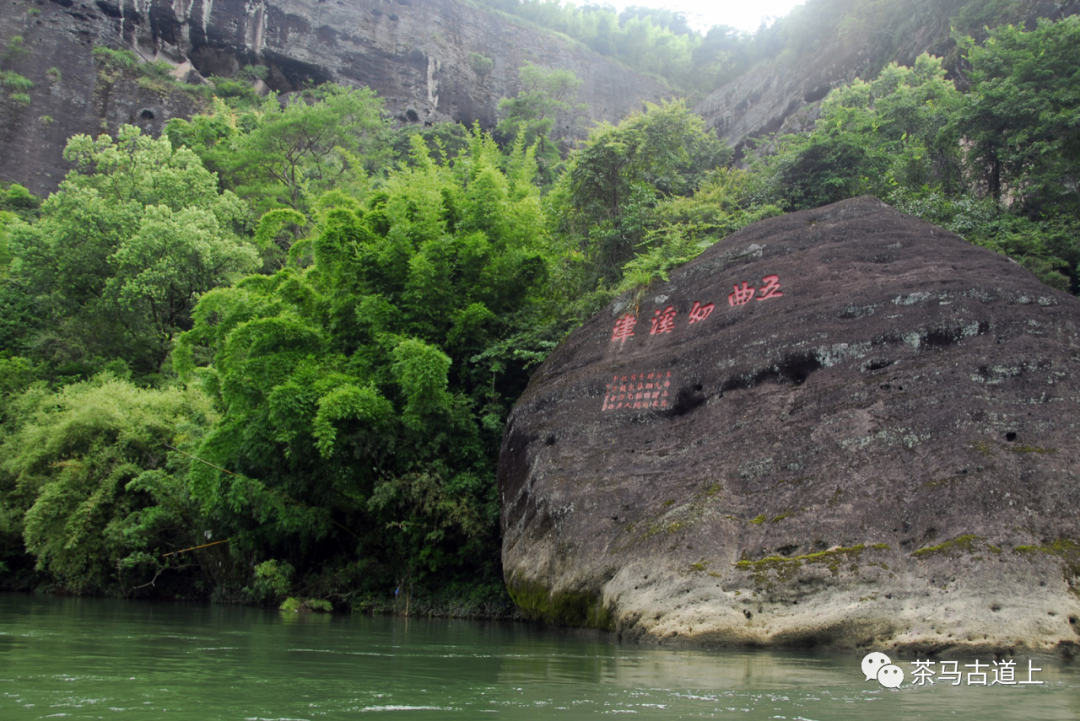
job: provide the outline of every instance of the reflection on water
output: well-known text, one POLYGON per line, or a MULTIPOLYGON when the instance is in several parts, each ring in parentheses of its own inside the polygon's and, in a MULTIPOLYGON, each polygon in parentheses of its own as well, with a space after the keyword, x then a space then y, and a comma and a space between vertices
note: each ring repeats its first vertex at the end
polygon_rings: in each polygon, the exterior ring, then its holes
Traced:
POLYGON ((652 719, 710 718, 835 720, 950 719, 1063 721, 1080 717, 1080 667, 1050 659, 1036 659, 1042 686, 905 686, 893 691, 863 680, 857 656, 753 651, 676 650, 617 643, 600 636, 509 624, 355 616, 288 615, 253 609, 155 604, 84 599, 60 599, 0 594, 0 720, 41 719, 353 719, 360 713, 407 719, 480 718, 571 719, 620 714, 652 719))

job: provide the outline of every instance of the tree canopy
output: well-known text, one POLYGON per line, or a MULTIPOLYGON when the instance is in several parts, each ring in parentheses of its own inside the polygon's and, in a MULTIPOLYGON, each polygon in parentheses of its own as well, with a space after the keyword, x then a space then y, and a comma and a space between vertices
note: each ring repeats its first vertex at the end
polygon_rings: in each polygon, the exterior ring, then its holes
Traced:
POLYGON ((196 116, 192 121, 172 119, 166 132, 174 145, 193 148, 210 170, 218 173, 224 185, 250 201, 258 214, 281 206, 306 213, 319 195, 332 189, 363 195, 369 175, 388 164, 390 136, 387 119, 381 114, 382 103, 371 89, 325 85, 294 95, 285 100, 272 93, 254 108, 237 111, 219 100, 210 114, 196 116))
POLYGON ((1044 19, 1031 33, 1010 25, 993 31, 984 45, 976 45, 970 38, 966 42, 972 82, 970 101, 965 104, 958 123, 971 146, 970 153, 983 169, 981 178, 995 202, 1007 193, 1028 212, 1036 214, 1058 208, 1075 214, 1080 207, 1078 184, 1080 169, 1080 98, 1076 91, 1080 78, 1080 17, 1073 16, 1054 23, 1044 19))
POLYGON ((519 69, 519 77, 522 89, 515 97, 502 99, 498 105, 501 118, 495 131, 507 139, 509 145, 519 142, 525 147, 536 146, 536 154, 544 180, 549 183, 554 177, 553 167, 561 160, 560 148, 551 133, 561 113, 568 125, 576 121, 575 112, 581 110, 571 103, 582 83, 572 71, 542 68, 528 63, 519 69))
POLYGON ((132 126, 123 126, 117 138, 77 135, 69 141, 64 156, 77 166, 42 205, 39 219, 35 224, 16 223, 7 233, 20 258, 16 275, 41 302, 48 315, 36 329, 34 342, 53 363, 86 361, 96 357, 119 358, 141 373, 157 373, 166 362, 175 336, 190 324, 191 311, 200 294, 257 268, 259 258, 251 242, 242 237, 248 210, 232 192, 219 192, 215 176, 205 170, 196 155, 183 147, 174 151, 167 139, 151 139, 132 126))
POLYGON ((588 140, 571 158, 551 197, 551 202, 560 204, 559 212, 552 214, 560 234, 573 240, 588 260, 586 285, 594 285, 597 280, 616 281, 623 266, 638 253, 654 207, 663 199, 691 195, 707 173, 730 162, 731 151, 705 130, 702 121, 679 101, 657 106, 649 105, 644 113, 636 114, 616 126, 601 124, 592 131, 588 140))
POLYGON ((498 352, 497 344, 525 320, 546 277, 542 219, 532 150, 511 157, 508 171, 492 138, 475 130, 469 153, 452 166, 432 159, 421 139, 414 143, 413 164, 390 171, 379 191, 364 206, 342 196, 327 200, 319 210, 315 234, 292 247, 290 265, 269 276, 256 276, 204 295, 196 310, 194 328, 182 337, 177 353, 182 377, 201 378, 223 409, 223 418, 202 443, 197 455, 240 476, 197 465, 192 472, 194 494, 211 512, 228 518, 233 540, 301 566, 303 553, 321 544, 347 545, 390 583, 438 571, 477 571, 477 558, 489 563, 497 536, 493 465, 508 404, 523 389, 529 360, 498 352))

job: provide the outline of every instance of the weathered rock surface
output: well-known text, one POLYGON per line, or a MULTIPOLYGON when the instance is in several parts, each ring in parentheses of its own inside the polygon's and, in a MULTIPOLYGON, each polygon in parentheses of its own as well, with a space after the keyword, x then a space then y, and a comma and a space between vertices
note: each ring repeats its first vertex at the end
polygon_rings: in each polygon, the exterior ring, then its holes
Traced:
POLYGON ((97 134, 125 123, 136 125, 157 136, 170 117, 189 116, 199 105, 186 94, 137 85, 133 79, 99 79, 91 54, 92 46, 115 44, 110 17, 93 4, 74 5, 71 0, 60 2, 0 2, 0 48, 8 45, 14 37, 23 37, 25 52, 4 58, 0 68, 21 74, 34 84, 29 105, 17 101, 7 89, 0 94, 0 181, 17 181, 38 195, 54 191, 70 167, 61 157, 68 138, 77 133, 97 134))
POLYGON ((1080 376, 1080 300, 1042 285, 1020 266, 870 197, 762 221, 722 241, 639 298, 623 297, 568 338, 541 367, 509 418, 499 467, 505 577, 514 599, 526 613, 552 622, 612 629, 627 638, 686 643, 886 648, 923 654, 1013 649, 1077 649, 1080 610, 1080 376), (616 339, 628 316, 637 318, 630 337, 616 339))
MULTIPOLYGON (((212 75, 229 76, 248 63, 269 68, 268 87, 286 93, 311 82, 331 81, 376 89, 390 113, 406 124, 450 120, 494 126, 498 100, 519 91, 518 69, 527 62, 574 71, 583 81, 577 102, 588 102, 587 119, 617 122, 649 101, 656 102, 670 95, 662 84, 553 34, 541 32, 485 9, 455 0, 188 0, 50 0, 17 0, 0 4, 0 48, 17 35, 24 38, 27 55, 9 61, 2 69, 17 71, 35 83, 29 106, 0 95, 0 180, 16 180, 37 193, 53 191, 68 169, 60 155, 67 137, 76 133, 98 133, 130 121, 157 134, 168 117, 190 116, 196 104, 134 83, 108 88, 98 75, 90 50, 95 46, 133 49, 146 60, 167 60, 181 79, 196 83, 212 75), (61 71, 56 80, 47 71, 53 66, 61 71)), ((584 134, 585 124, 571 125, 571 118, 561 118, 557 136, 584 134)))

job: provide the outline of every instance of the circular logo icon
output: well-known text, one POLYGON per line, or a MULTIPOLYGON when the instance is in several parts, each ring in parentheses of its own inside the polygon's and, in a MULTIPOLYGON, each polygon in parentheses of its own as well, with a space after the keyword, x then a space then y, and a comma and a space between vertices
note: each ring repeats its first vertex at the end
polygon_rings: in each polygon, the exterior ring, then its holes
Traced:
POLYGON ((878 671, 877 679, 881 685, 887 688, 898 688, 903 682, 905 678, 904 672, 900 667, 891 664, 882 667, 878 671))
POLYGON ((878 678, 878 674, 881 668, 892 664, 891 660, 886 654, 879 652, 871 652, 864 657, 861 664, 861 669, 865 676, 865 681, 873 680, 878 678))

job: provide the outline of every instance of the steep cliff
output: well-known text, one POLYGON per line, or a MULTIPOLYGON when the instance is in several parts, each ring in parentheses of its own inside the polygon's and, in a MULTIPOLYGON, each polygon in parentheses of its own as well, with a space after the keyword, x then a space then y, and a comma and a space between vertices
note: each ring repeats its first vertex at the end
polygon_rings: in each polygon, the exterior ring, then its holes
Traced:
POLYGON ((777 132, 797 132, 810 128, 817 117, 817 105, 831 90, 859 78, 870 79, 890 61, 910 66, 922 52, 951 59, 946 63, 957 83, 964 85, 963 68, 958 66, 953 30, 985 37, 984 25, 1011 22, 1033 28, 1040 18, 1055 20, 1080 13, 1080 0, 1019 0, 1009 3, 992 3, 981 0, 899 0, 885 8, 873 3, 807 3, 812 12, 792 13, 777 31, 780 53, 773 59, 762 63, 712 93, 694 108, 709 128, 741 152, 749 140, 777 132), (956 28, 959 19, 968 23, 956 28))
MULTIPOLYGON (((2 69, 17 72, 34 83, 28 104, 5 95, 0 100, 0 179, 19 181, 38 194, 54 189, 68 167, 59 156, 66 138, 75 133, 96 133, 132 121, 157 134, 168 118, 191 114, 201 100, 172 86, 131 77, 104 78, 91 50, 96 46, 134 49, 142 58, 168 60, 180 80, 199 84, 212 75, 228 76, 248 63, 269 68, 268 87, 285 93, 310 82, 328 81, 373 87, 385 101, 387 111, 403 122, 426 123, 449 120, 493 126, 498 100, 517 92, 517 69, 527 62, 574 71, 583 81, 578 102, 587 102, 590 119, 616 121, 649 102, 671 95, 659 82, 636 73, 569 40, 459 0, 157 0, 36 0, 0 4, 0 45, 10 46, 16 36, 22 38, 22 49, 5 57, 2 69)), ((563 118, 557 132, 564 135, 583 132, 563 118)))
MULTIPOLYGON (((426 123, 448 120, 494 126, 497 101, 518 91, 517 70, 526 62, 574 71, 584 82, 576 101, 586 103, 588 119, 618 121, 647 102, 675 94, 659 81, 642 75, 563 36, 463 0, 53 0, 17 0, 0 6, 0 70, 17 72, 35 84, 28 98, 13 99, 9 89, 0 94, 0 180, 18 180, 39 194, 52 190, 67 169, 59 156, 66 138, 77 132, 96 133, 132 121, 157 134, 169 117, 191 115, 206 97, 136 77, 103 78, 90 50, 95 46, 134 49, 144 60, 167 60, 178 80, 201 84, 211 75, 228 76, 249 63, 267 67, 269 89, 288 92, 310 82, 331 81, 374 88, 400 123, 426 123), (18 52, 9 52, 15 38, 23 39, 18 52)), ((1080 12, 1080 0, 899 0, 893 3, 815 1, 807 3, 757 39, 763 61, 705 98, 695 109, 718 135, 741 151, 749 139, 807 128, 816 120, 817 104, 831 89, 859 77, 869 77, 891 60, 909 65, 923 51, 947 57, 959 83, 964 71, 952 35, 957 18, 964 19, 960 31, 981 34, 984 23, 1017 22, 1033 26, 1039 18, 1057 19, 1080 12)), ((580 138, 585 127, 563 117, 555 134, 580 138)))

